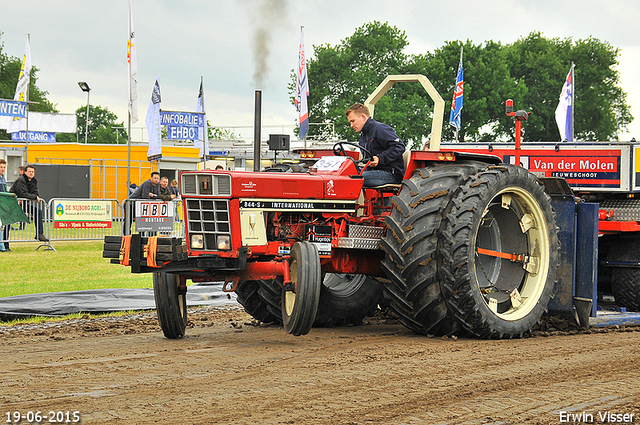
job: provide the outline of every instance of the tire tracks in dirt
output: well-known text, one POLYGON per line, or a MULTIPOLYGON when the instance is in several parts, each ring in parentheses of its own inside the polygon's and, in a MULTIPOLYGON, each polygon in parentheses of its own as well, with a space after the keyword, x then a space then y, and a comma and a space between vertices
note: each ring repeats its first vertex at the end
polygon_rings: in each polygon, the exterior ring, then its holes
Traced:
POLYGON ((7 410, 80 410, 83 423, 183 423, 270 424, 305 423, 324 424, 503 423, 559 424, 559 411, 575 412, 607 410, 622 413, 640 413, 640 390, 637 384, 640 377, 640 332, 606 332, 494 341, 416 336, 399 325, 379 323, 366 326, 312 330, 309 335, 296 338, 285 334, 281 328, 248 326, 243 315, 234 316, 235 328, 223 313, 215 320, 202 320, 206 325, 192 327, 183 340, 166 340, 158 330, 127 334, 85 335, 66 334, 65 340, 41 335, 4 338, 0 367, 2 382, 0 404, 7 410))

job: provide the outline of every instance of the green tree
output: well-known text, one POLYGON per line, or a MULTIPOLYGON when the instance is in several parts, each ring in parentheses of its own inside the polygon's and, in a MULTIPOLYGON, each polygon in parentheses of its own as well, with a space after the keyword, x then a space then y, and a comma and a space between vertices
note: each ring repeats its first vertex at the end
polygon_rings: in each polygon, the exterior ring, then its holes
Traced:
POLYGON ((585 40, 579 40, 572 46, 570 59, 576 64, 575 123, 576 137, 583 140, 617 140, 622 129, 627 130, 627 126, 633 121, 633 117, 626 102, 626 93, 618 86, 619 80, 619 72, 613 67, 619 64, 617 58, 621 52, 608 43, 590 37, 585 40))
POLYGON ((426 74, 446 103, 442 141, 455 141, 455 129, 448 124, 460 55, 461 46, 463 50, 464 92, 463 110, 458 140, 462 142, 484 142, 506 137, 508 133, 506 125, 508 119, 504 113, 504 102, 508 97, 520 102, 526 90, 526 86, 518 83, 510 76, 509 69, 503 46, 499 43, 488 41, 481 45, 476 45, 468 40, 464 44, 458 41, 446 42, 444 46, 435 50, 433 54, 417 55, 413 58, 412 73, 426 74))
MULTIPOLYGON (((90 105, 89 110, 89 121, 87 143, 118 144, 127 144, 127 134, 124 128, 124 122, 118 123, 116 115, 105 107, 90 105)), ((78 108, 76 111, 78 134, 78 141, 83 143, 85 139, 86 113, 86 105, 78 108)))
POLYGON ((562 83, 570 69, 572 60, 575 64, 575 82, 574 129, 576 140, 615 140, 619 132, 624 129, 633 120, 626 102, 626 95, 619 86, 619 72, 614 68, 618 63, 619 49, 614 48, 610 43, 591 38, 574 42, 571 38, 561 39, 547 39, 539 32, 534 32, 507 47, 512 76, 529 87, 522 103, 514 106, 518 109, 523 109, 533 113, 523 127, 524 141, 554 141, 560 138, 555 118, 555 110, 558 104, 562 83))
MULTIPOLYGON (((312 105, 309 118, 311 123, 335 123, 335 130, 338 137, 354 139, 354 135, 343 112, 354 102, 364 102, 373 89, 388 75, 402 72, 406 63, 406 55, 402 52, 407 43, 405 33, 385 23, 375 21, 356 29, 355 33, 334 47, 327 44, 314 46, 315 58, 308 58, 307 63, 308 78, 311 83, 308 105, 312 105)), ((329 138, 330 134, 329 127, 321 126, 310 126, 309 137, 329 138)), ((295 75, 290 86, 291 92, 295 92, 295 75)))
MULTIPOLYGON (((505 115, 505 99, 513 99, 515 108, 533 112, 523 128, 524 141, 559 140, 555 113, 562 84, 572 61, 576 63, 575 128, 576 138, 583 140, 611 140, 633 120, 626 102, 626 95, 619 86, 619 75, 615 68, 619 51, 608 43, 592 38, 575 42, 570 39, 547 39, 536 31, 508 46, 490 40, 477 45, 471 42, 449 41, 433 52, 411 55, 402 53, 408 42, 404 32, 388 24, 375 21, 356 29, 355 33, 335 46, 326 44, 314 47, 314 56, 306 59, 311 92, 308 99, 310 123, 333 123, 338 138, 355 139, 356 135, 349 127, 343 110, 355 102, 363 102, 388 74, 425 74, 446 102, 442 140, 450 141, 455 139, 454 128, 448 125, 450 108, 460 56, 460 47, 464 46, 464 105, 462 115, 462 128, 458 136, 459 141, 486 142, 514 139, 513 119, 505 115)), ((433 103, 422 87, 416 84, 395 84, 375 107, 375 118, 391 125, 408 146, 419 149, 431 131, 433 103)), ((309 137, 329 139, 331 126, 310 126, 309 137)), ((295 76, 292 72, 291 94, 295 93, 295 76)))
POLYGON ((241 140, 242 138, 241 134, 238 135, 229 129, 225 129, 216 127, 211 127, 207 119, 208 129, 208 138, 211 140, 241 140))

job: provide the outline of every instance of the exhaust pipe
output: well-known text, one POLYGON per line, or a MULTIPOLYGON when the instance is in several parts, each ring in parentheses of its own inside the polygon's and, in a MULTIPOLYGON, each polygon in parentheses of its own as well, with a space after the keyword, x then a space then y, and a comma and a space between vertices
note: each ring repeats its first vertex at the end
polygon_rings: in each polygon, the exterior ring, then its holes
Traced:
POLYGON ((262 92, 261 90, 255 90, 255 99, 254 122, 254 142, 253 165, 253 171, 260 171, 261 167, 261 114, 262 92))

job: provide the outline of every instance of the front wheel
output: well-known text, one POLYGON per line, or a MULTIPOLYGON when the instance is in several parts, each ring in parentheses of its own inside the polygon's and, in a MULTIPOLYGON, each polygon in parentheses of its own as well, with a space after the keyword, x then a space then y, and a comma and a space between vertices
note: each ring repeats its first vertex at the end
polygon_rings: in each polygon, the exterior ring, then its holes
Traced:
POLYGON ((549 198, 534 175, 519 167, 508 165, 493 166, 468 180, 451 202, 454 206, 444 220, 441 244, 441 260, 446 301, 464 328, 477 336, 485 338, 507 338, 520 337, 531 330, 546 310, 554 287, 559 259, 558 231, 549 198))
POLYGON ((319 301, 321 286, 321 270, 318 252, 315 245, 306 241, 294 243, 291 251, 290 272, 291 282, 287 284, 282 292, 281 305, 283 324, 286 332, 295 336, 305 335, 310 331, 316 316, 319 301))
POLYGON ((187 314, 186 289, 180 289, 180 277, 179 275, 162 272, 154 272, 153 277, 154 297, 156 305, 158 319, 165 337, 173 339, 184 337, 187 323, 187 314))

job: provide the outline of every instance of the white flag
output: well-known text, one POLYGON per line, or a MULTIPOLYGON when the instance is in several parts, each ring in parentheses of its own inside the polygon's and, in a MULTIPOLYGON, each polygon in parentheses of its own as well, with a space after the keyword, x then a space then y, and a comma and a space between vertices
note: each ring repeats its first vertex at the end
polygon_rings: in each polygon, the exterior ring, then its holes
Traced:
POLYGON ((299 132, 299 138, 304 141, 309 128, 307 97, 309 94, 309 87, 307 75, 306 60, 304 49, 304 43, 302 29, 301 34, 299 48, 298 65, 296 73, 297 80, 296 87, 296 91, 294 100, 298 113, 300 131, 299 132))
POLYGON ((138 122, 138 109, 137 102, 138 98, 137 91, 137 57, 135 43, 135 33, 132 16, 132 2, 129 0, 129 32, 127 54, 129 73, 129 111, 132 123, 138 122))
MULTIPOLYGON (((31 63, 31 58, 29 40, 28 37, 22 62, 15 94, 14 96, 14 100, 23 101, 28 101, 28 92, 30 79, 31 63)), ((23 118, 14 118, 9 124, 7 128, 7 132, 10 133, 26 130, 26 123, 27 119, 23 118)))
POLYGON ((203 113, 203 126, 198 128, 198 140, 194 141, 194 147, 200 148, 200 157, 206 159, 205 155, 207 155, 209 150, 208 137, 208 128, 206 114, 206 109, 204 101, 204 93, 203 82, 201 81, 197 103, 196 112, 203 113))
POLYGON ((157 159, 157 156, 162 154, 162 150, 161 141, 162 137, 161 133, 160 114, 160 106, 161 98, 159 82, 159 75, 158 75, 153 89, 147 113, 145 122, 148 134, 149 144, 147 156, 149 160, 153 160, 151 158, 157 159))
POLYGON ((560 135, 560 140, 565 141, 572 142, 574 130, 573 127, 573 110, 574 88, 573 75, 574 67, 573 64, 565 80, 559 99, 559 103, 556 109, 555 114, 556 120, 560 135))

